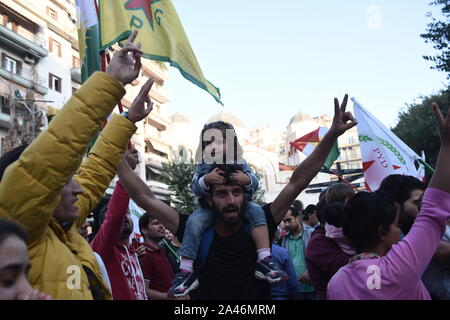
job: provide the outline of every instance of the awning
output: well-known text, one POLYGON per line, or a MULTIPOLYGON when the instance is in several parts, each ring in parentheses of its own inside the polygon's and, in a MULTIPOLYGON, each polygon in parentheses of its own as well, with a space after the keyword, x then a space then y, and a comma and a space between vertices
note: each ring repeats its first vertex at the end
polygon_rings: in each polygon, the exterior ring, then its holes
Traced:
POLYGON ((147 138, 149 139, 146 139, 148 143, 150 143, 153 148, 154 149, 162 153, 164 153, 168 155, 170 154, 170 150, 169 146, 166 145, 162 143, 157 141, 157 140, 151 138, 147 138))
POLYGON ((158 175, 162 175, 163 173, 162 171, 156 168, 152 167, 152 166, 147 164, 146 167, 149 170, 158 175))

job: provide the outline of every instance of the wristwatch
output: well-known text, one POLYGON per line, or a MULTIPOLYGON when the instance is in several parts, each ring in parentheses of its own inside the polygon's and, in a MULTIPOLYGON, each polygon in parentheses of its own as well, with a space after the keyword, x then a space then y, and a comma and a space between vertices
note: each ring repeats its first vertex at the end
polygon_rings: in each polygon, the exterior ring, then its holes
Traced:
POLYGON ((127 111, 124 111, 119 114, 129 120, 129 115, 127 111))

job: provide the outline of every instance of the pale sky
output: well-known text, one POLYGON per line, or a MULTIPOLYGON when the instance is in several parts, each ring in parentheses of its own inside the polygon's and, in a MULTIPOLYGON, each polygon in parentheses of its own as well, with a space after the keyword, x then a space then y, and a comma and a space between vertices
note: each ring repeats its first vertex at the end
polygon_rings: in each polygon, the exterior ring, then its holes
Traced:
POLYGON ((178 112, 185 115, 198 125, 204 124, 210 116, 222 110, 238 116, 249 128, 268 124, 284 132, 292 116, 300 111, 316 116, 333 111, 333 97, 341 99, 345 93, 353 96, 385 124, 390 127, 396 123, 399 110, 421 96, 435 93, 444 88, 447 82, 445 73, 430 69, 431 63, 422 59, 423 55, 436 53, 430 44, 426 44, 420 36, 426 29, 426 25, 431 19, 426 17, 426 13, 431 10, 439 18, 440 9, 429 6, 427 0, 288 0, 280 1, 258 0, 226 1, 210 0, 172 0, 206 78, 221 90, 223 107, 218 104, 209 94, 184 79, 175 68, 170 68, 169 80, 165 82, 171 100, 167 105, 167 113, 172 114, 178 112))

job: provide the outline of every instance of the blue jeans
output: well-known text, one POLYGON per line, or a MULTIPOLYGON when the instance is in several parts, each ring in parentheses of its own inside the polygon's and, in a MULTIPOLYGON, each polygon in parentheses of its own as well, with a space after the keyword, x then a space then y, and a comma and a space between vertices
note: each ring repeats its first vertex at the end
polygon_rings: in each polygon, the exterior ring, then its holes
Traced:
MULTIPOLYGON (((193 260, 196 260, 197 254, 199 249, 203 234, 212 224, 214 220, 214 213, 212 209, 203 208, 199 208, 190 215, 186 225, 181 248, 179 252, 181 257, 186 257, 193 260)), ((247 201, 243 208, 243 215, 251 230, 252 229, 258 226, 267 224, 264 212, 260 206, 252 202, 247 201)))

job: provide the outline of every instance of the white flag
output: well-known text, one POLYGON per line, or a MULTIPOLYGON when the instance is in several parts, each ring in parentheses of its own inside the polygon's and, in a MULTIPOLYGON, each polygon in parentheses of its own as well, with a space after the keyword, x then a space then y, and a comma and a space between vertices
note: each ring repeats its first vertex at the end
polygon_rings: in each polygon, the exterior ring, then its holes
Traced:
MULTIPOLYGON (((130 241, 134 238, 139 238, 137 239, 141 240, 142 235, 140 234, 139 225, 139 218, 143 215, 142 211, 132 199, 130 199, 129 204, 129 210, 134 227, 133 226, 133 231, 130 236, 130 241)), ((142 242, 144 242, 143 241, 139 241, 142 242)))
POLYGON ((367 190, 374 191, 378 189, 383 179, 389 175, 394 174, 401 174, 413 176, 422 181, 424 174, 420 167, 416 168, 414 161, 421 158, 417 154, 395 135, 385 126, 357 102, 355 98, 352 98, 355 117, 358 122, 357 127, 362 155, 364 176, 367 190))

